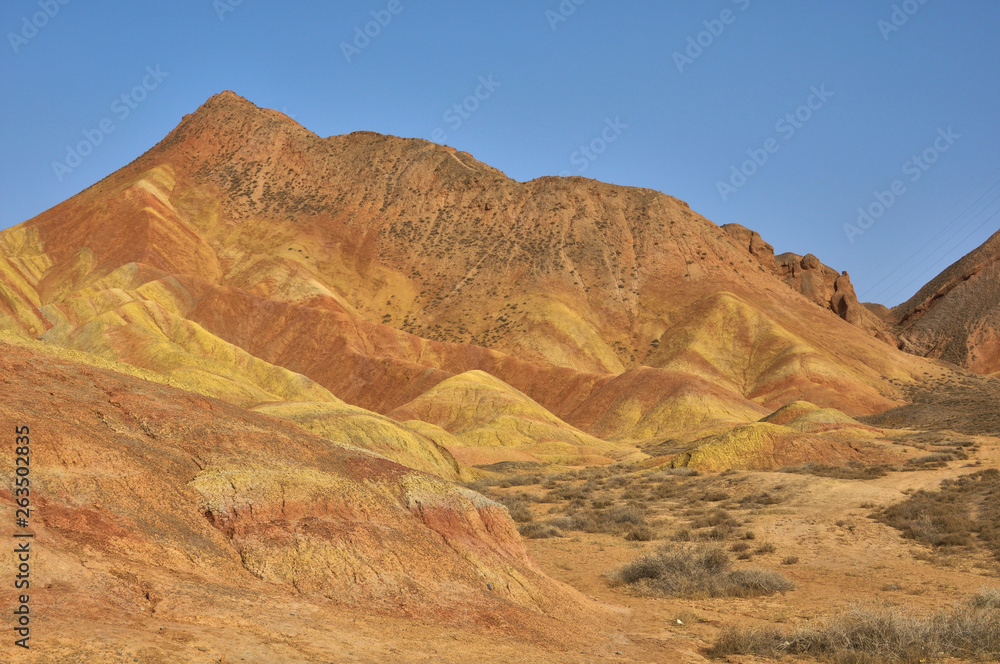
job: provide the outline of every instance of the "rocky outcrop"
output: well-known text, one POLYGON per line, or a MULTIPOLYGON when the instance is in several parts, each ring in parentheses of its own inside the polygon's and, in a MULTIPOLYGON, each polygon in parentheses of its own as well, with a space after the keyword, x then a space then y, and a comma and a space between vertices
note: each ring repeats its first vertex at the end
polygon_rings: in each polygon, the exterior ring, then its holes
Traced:
POLYGON ((776 270, 775 257, 773 246, 763 240, 759 233, 736 223, 728 223, 720 227, 743 247, 766 269, 773 272, 776 270))
POLYGON ((859 302, 847 271, 839 272, 825 265, 813 253, 802 256, 789 252, 779 255, 776 259, 779 275, 790 286, 820 306, 827 307, 841 318, 871 335, 887 343, 895 345, 895 334, 892 326, 870 311, 867 306, 859 302))
POLYGON ((881 340, 896 345, 891 325, 886 325, 878 316, 874 316, 858 301, 847 272, 838 273, 824 264, 814 255, 810 253, 803 256, 789 252, 775 256, 773 247, 762 239, 758 233, 733 222, 720 227, 757 260, 763 269, 773 273, 793 289, 815 303, 836 313, 839 317, 881 340))

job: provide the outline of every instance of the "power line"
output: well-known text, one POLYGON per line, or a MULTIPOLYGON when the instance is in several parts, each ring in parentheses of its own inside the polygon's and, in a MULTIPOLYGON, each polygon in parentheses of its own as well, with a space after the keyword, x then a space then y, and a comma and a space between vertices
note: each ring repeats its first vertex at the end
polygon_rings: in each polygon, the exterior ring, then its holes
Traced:
MULTIPOLYGON (((953 237, 967 228, 970 224, 974 223, 977 217, 984 212, 988 211, 991 205, 1000 199, 1000 193, 990 199, 984 206, 969 217, 969 220, 959 226, 952 235, 953 237)), ((892 282, 880 292, 883 296, 894 288, 916 269, 920 269, 922 266, 919 260, 915 266, 901 273, 899 277, 892 282)), ((938 245, 934 254, 938 256, 946 256, 949 251, 941 251, 938 245)), ((934 255, 926 256, 926 260, 932 259, 934 255)), ((892 293, 894 295, 902 289, 897 289, 892 293)), ((940 259, 934 262, 934 264, 940 263, 940 259)), ((927 271, 925 269, 921 274, 927 271)), ((977 229, 982 227, 980 225, 977 229)))
MULTIPOLYGON (((1000 214, 1000 207, 961 240, 946 251, 942 253, 941 257, 902 288, 895 291, 892 295, 893 298, 900 293, 905 291, 916 282, 920 281, 921 277, 948 257, 949 253, 953 251, 964 243, 988 223, 1000 214)), ((890 302, 893 299, 889 298, 890 302)))
MULTIPOLYGON (((896 280, 879 290, 875 290, 878 286, 894 275, 898 275, 900 269, 909 263, 946 232, 952 229, 955 225, 961 219, 999 184, 999 180, 988 187, 970 204, 950 222, 946 223, 940 230, 912 254, 887 273, 873 285, 865 289, 862 296, 867 300, 873 300, 872 295, 879 296, 894 286, 910 270, 904 271, 902 276, 898 276, 896 280)), ((984 183, 993 179, 1000 171, 997 170, 974 187, 950 209, 955 210, 984 183)), ((971 222, 979 213, 977 212, 970 220, 961 225, 964 226, 971 222)), ((988 204, 994 202, 997 198, 993 198, 988 204)), ((962 231, 960 226, 958 232, 962 231)))

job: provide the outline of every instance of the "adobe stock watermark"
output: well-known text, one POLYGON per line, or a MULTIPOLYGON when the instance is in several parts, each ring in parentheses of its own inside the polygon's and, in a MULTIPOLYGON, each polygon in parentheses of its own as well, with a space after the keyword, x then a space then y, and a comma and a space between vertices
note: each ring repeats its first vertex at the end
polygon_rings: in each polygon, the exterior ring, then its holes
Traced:
MULTIPOLYGON (((845 223, 843 228, 850 243, 854 245, 856 236, 863 235, 879 219, 908 191, 903 179, 895 179, 886 190, 873 192, 873 200, 867 207, 857 207, 858 216, 855 224, 845 223)), ((911 183, 916 182, 938 161, 942 153, 947 152, 961 136, 950 127, 946 129, 938 128, 938 134, 933 143, 919 154, 914 155, 901 165, 901 170, 911 183)))
POLYGON ((243 0, 213 0, 212 5, 217 14, 220 22, 225 20, 226 14, 233 12, 236 8, 242 4, 243 0))
POLYGON ((928 0, 904 0, 902 3, 892 5, 892 11, 888 19, 880 19, 876 24, 880 31, 885 41, 889 40, 891 34, 899 31, 920 8, 928 2, 928 0))
POLYGON ((576 11, 578 7, 584 4, 587 0, 562 0, 555 10, 546 10, 545 16, 553 32, 558 29, 559 24, 566 22, 576 11))
POLYGON ((37 35, 39 30, 48 25, 49 21, 57 15, 61 7, 66 5, 72 0, 39 0, 37 4, 41 10, 29 15, 22 16, 18 32, 9 31, 7 37, 15 54, 33 38, 37 35))
MULTIPOLYGON (((621 121, 619 116, 615 116, 614 120, 606 117, 605 125, 598 135, 587 144, 581 146, 570 155, 570 163, 577 167, 577 172, 582 173, 607 150, 610 144, 616 142, 628 126, 621 121)), ((574 174, 568 170, 563 170, 558 174, 564 177, 574 174)))
MULTIPOLYGON (((104 138, 116 129, 115 121, 110 117, 104 117, 97 124, 95 128, 82 130, 83 139, 74 145, 66 145, 66 158, 62 161, 52 161, 53 172, 60 183, 70 174, 103 142, 104 138)), ((110 110, 120 122, 126 120, 140 103, 147 99, 150 92, 156 89, 169 74, 161 70, 160 65, 155 67, 147 66, 145 75, 138 85, 114 99, 110 106, 110 110)))
MULTIPOLYGON (((489 99, 502 84, 493 79, 493 74, 478 77, 478 84, 471 95, 465 97, 462 101, 451 106, 442 114, 442 119, 452 131, 457 131, 480 107, 481 103, 489 99)), ((431 140, 436 143, 442 143, 447 140, 448 134, 440 127, 432 131, 431 140)))
MULTIPOLYGON (((688 36, 686 41, 687 45, 683 52, 675 51, 672 56, 679 73, 683 73, 685 67, 694 63, 725 31, 726 27, 735 23, 738 15, 731 9, 727 8, 722 10, 717 18, 707 19, 702 22, 705 29, 692 36, 688 36)), ((751 0, 730 0, 741 11, 745 11, 751 5, 751 0)))
POLYGON ((400 0, 389 0, 385 9, 376 11, 372 10, 370 14, 373 20, 366 22, 363 27, 359 25, 354 27, 354 37, 352 42, 341 41, 340 48, 348 64, 367 47, 381 34, 384 28, 388 27, 394 17, 400 14, 404 9, 400 0))
MULTIPOLYGON (((746 149, 749 158, 740 164, 731 166, 729 179, 725 181, 719 180, 716 185, 721 198, 725 202, 742 187, 765 165, 772 155, 779 151, 781 144, 777 138, 772 136, 763 141, 762 147, 746 149)), ((825 84, 810 87, 811 93, 803 104, 778 119, 774 126, 774 130, 786 142, 795 136, 798 131, 835 95, 827 89, 825 84)))

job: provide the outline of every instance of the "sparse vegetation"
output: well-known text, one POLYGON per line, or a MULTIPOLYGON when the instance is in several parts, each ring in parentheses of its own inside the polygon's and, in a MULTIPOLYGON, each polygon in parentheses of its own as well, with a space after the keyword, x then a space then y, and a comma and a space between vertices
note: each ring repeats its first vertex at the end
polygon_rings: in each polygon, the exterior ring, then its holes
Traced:
POLYGON ((759 492, 742 497, 738 501, 741 507, 746 508, 756 506, 764 506, 777 504, 783 501, 782 497, 769 492, 759 492))
POLYGON ((518 525, 518 531, 524 537, 531 539, 541 539, 555 537, 561 537, 562 533, 560 529, 551 524, 534 522, 524 523, 518 525))
POLYGON ((935 436, 942 437, 941 430, 949 430, 968 435, 984 434, 995 435, 1000 431, 1000 382, 994 378, 972 374, 965 374, 959 378, 946 379, 941 378, 899 386, 909 403, 877 415, 858 418, 861 422, 880 427, 903 428, 933 430, 935 436))
POLYGON ((657 538, 657 532, 652 528, 646 525, 642 525, 633 528, 626 534, 625 539, 629 541, 650 541, 657 538))
POLYGON ((832 466, 823 464, 809 463, 798 466, 780 468, 778 472, 811 474, 817 476, 849 480, 861 480, 878 478, 886 475, 891 468, 886 465, 870 465, 855 461, 849 461, 845 466, 832 466))
POLYGON ((567 512, 567 521, 571 529, 592 533, 600 533, 623 534, 633 531, 637 527, 648 526, 645 513, 640 508, 630 505, 615 505, 602 509, 596 509, 586 508, 567 512))
POLYGON ((719 545, 692 546, 665 545, 652 554, 646 554, 610 573, 610 582, 615 586, 623 586, 635 593, 676 597, 756 597, 794 589, 794 584, 781 574, 769 570, 749 568, 733 569, 730 555, 719 545))
POLYGON ((939 491, 917 491, 906 499, 875 514, 875 518, 901 531, 903 536, 938 548, 970 546, 978 542, 1000 560, 1000 470, 988 469, 943 482, 939 491))
POLYGON ((949 610, 928 616, 911 615, 898 608, 885 606, 857 607, 812 626, 802 627, 789 632, 773 627, 733 627, 723 630, 710 651, 712 657, 721 657, 738 654, 777 657, 788 654, 809 656, 843 664, 867 664, 886 663, 913 664, 948 657, 983 660, 1000 658, 1000 589, 985 589, 949 610))
POLYGON ((968 456, 963 453, 959 454, 938 452, 909 459, 906 463, 910 466, 919 468, 923 470, 942 468, 946 467, 948 462, 958 459, 966 459, 968 456))

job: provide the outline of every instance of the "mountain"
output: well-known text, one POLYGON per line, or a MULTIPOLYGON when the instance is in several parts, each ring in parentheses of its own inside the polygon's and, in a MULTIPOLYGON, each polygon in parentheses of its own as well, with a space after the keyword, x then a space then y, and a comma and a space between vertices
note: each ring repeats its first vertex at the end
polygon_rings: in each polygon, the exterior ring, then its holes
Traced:
MULTIPOLYGON (((321 138, 286 117, 226 92, 211 98, 156 146, 121 170, 54 208, 0 235, 0 329, 157 373, 197 391, 249 408, 272 402, 345 403, 385 415, 401 408, 446 379, 473 371, 487 372, 584 434, 628 445, 688 432, 693 427, 753 421, 762 414, 799 398, 861 416, 899 405, 901 392, 889 379, 908 382, 925 371, 924 361, 888 348, 812 297, 819 287, 791 288, 777 267, 762 264, 759 246, 713 224, 670 195, 576 178, 542 178, 522 184, 452 148, 367 132, 321 138), (680 384, 699 416, 676 418, 680 384)), ((857 310, 852 291, 841 299, 849 312, 857 310)))
POLYGON ((982 245, 946 269, 905 302, 892 309, 892 313, 900 330, 900 348, 912 353, 945 360, 981 374, 1000 374, 1000 232, 996 232, 982 245))
MULTIPOLYGON (((319 661, 420 623, 498 636, 469 651, 484 654, 511 636, 566 661, 600 638, 607 652, 618 652, 613 625, 631 619, 548 577, 528 554, 507 508, 459 484, 483 487, 504 468, 627 472, 632 469, 768 470, 790 465, 901 462, 905 451, 883 426, 908 426, 929 416, 921 396, 938 384, 960 393, 933 413, 957 429, 995 426, 995 421, 956 415, 991 377, 970 377, 943 360, 996 372, 996 236, 892 313, 858 303, 848 276, 825 266, 813 254, 779 254, 755 232, 735 224, 719 227, 667 194, 570 177, 517 182, 464 152, 423 141, 363 132, 321 138, 283 115, 226 92, 213 96, 139 159, 48 211, 0 233, 0 413, 8 421, 29 422, 33 431, 32 492, 40 557, 34 606, 51 621, 45 661, 114 661, 108 644, 136 643, 135 661, 207 661, 187 643, 209 644, 216 661, 238 651, 246 661, 319 661)), ((974 408, 995 413, 996 394, 990 391, 974 408)), ((575 472, 538 485, 583 481, 575 472)), ((13 512, 15 496, 0 489, 0 502, 13 512)), ((694 472, 659 472, 669 482, 694 472)))

